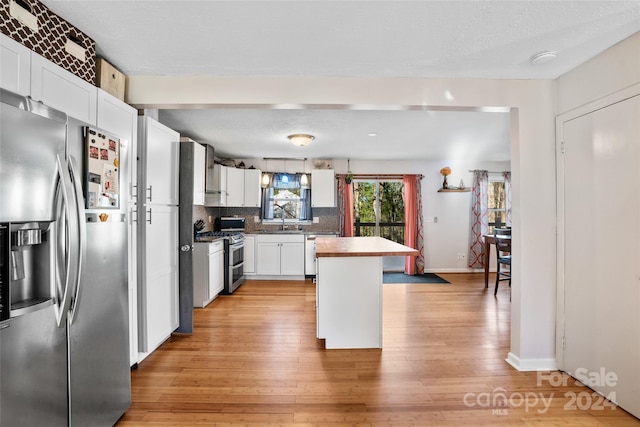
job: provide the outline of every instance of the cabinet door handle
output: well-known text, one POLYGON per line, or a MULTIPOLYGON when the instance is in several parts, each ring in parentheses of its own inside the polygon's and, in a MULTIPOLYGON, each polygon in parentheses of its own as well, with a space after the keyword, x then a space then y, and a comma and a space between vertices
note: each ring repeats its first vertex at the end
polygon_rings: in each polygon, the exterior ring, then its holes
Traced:
POLYGON ((148 212, 147 210, 148 216, 147 222, 150 224, 152 224, 152 209, 150 208, 148 212))
POLYGON ((137 192, 138 185, 132 185, 131 187, 131 191, 132 195, 131 196, 132 198, 136 198, 138 197, 137 192), (134 192, 134 188, 135 190, 135 195, 134 192))
POLYGON ((131 222, 133 223, 137 223, 138 221, 137 214, 137 210, 132 210, 131 215, 131 222))
POLYGON ((148 194, 147 198, 151 203, 152 199, 152 185, 149 185, 148 189, 146 190, 148 190, 148 194))

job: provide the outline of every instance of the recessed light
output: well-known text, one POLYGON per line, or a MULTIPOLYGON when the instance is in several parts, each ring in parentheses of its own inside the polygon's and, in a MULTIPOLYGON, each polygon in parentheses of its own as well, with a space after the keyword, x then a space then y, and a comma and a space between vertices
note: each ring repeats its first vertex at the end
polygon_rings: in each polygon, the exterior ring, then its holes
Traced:
POLYGON ((366 134, 371 137, 373 137, 377 136, 377 133, 373 133, 374 132, 366 134))
POLYGON ((539 65, 543 64, 548 63, 556 59, 557 55, 555 52, 549 51, 544 51, 535 55, 530 58, 530 62, 535 65, 539 65))

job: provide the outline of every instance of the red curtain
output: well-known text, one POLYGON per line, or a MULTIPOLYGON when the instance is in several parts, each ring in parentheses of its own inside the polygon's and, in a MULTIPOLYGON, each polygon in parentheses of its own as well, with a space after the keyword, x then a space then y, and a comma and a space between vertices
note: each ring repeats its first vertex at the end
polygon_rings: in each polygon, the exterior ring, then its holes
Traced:
POLYGON ((418 250, 419 254, 417 257, 406 257, 405 262, 405 274, 412 275, 416 274, 423 275, 425 266, 423 230, 422 197, 421 186, 421 175, 406 175, 403 177, 404 191, 405 213, 405 245, 418 250))
POLYGON ((339 212, 340 216, 340 235, 343 237, 353 237, 353 222, 354 224, 353 211, 354 207, 353 202, 353 184, 346 184, 344 177, 344 175, 338 175, 339 212))

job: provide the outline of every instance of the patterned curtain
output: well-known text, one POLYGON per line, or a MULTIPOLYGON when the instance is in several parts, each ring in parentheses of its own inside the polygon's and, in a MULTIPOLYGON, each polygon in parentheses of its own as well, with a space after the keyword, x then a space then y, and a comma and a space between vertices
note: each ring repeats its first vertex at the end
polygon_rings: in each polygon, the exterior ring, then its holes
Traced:
POLYGON ((424 273, 424 253, 423 230, 421 183, 421 177, 416 175, 405 175, 403 178, 404 187, 405 221, 405 245, 418 250, 420 254, 416 257, 406 257, 405 262, 405 274, 411 275, 424 273))
POLYGON ((345 175, 341 175, 337 175, 338 200, 340 228, 340 236, 345 237, 353 237, 353 184, 346 184, 345 179, 345 175))
POLYGON ((474 177, 473 181, 471 207, 471 216, 470 220, 471 226, 469 247, 468 266, 472 268, 484 268, 484 241, 483 236, 488 233, 488 171, 484 170, 475 170, 473 173, 474 177))
POLYGON ((506 219, 506 226, 511 226, 511 171, 505 171, 503 172, 505 191, 505 197, 506 219))

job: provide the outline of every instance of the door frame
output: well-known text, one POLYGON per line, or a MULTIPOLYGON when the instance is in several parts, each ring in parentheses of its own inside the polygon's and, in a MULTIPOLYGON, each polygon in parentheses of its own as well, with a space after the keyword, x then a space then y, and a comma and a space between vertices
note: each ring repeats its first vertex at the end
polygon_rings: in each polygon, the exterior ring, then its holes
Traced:
MULTIPOLYGON (((387 178, 380 176, 381 177, 365 178, 354 178, 354 183, 359 182, 363 182, 370 183, 374 184, 374 191, 375 197, 373 203, 374 210, 375 216, 375 235, 380 236, 380 227, 381 208, 382 210, 380 191, 381 183, 386 182, 399 182, 403 187, 403 193, 404 191, 404 183, 402 179, 398 178, 387 178)), ((354 211, 356 200, 354 193, 354 211)), ((355 226, 355 211, 354 213, 354 228, 355 226)), ((352 191, 355 193, 355 188, 352 191)), ((405 244, 404 242, 401 244, 405 244)), ((355 229, 354 234, 355 236, 355 229)))
POLYGON ((564 198, 565 190, 564 171, 564 125, 569 121, 594 112, 612 105, 640 95, 640 82, 629 87, 596 100, 562 114, 556 116, 556 232, 557 257, 556 280, 557 285, 556 294, 556 364, 559 370, 564 371, 565 300, 565 209, 564 198))

